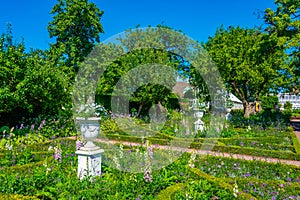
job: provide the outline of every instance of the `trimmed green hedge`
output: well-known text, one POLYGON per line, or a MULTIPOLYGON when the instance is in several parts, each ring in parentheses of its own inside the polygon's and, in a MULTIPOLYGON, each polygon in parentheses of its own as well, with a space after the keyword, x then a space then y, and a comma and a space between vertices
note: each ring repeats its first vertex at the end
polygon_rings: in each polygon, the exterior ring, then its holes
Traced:
MULTIPOLYGON (((191 168, 187 166, 190 170, 191 171, 195 174, 201 178, 205 179, 209 181, 213 182, 220 187, 226 189, 230 191, 233 191, 233 185, 228 183, 224 179, 215 177, 207 174, 196 168, 191 168)), ((240 191, 239 194, 238 199, 239 199, 250 200, 248 199, 256 200, 256 198, 251 195, 240 191)))
MULTIPOLYGON (((176 142, 173 143, 176 147, 176 143, 190 148, 200 149, 204 150, 202 145, 204 144, 206 148, 205 149, 220 152, 230 153, 235 154, 241 154, 257 156, 275 158, 293 160, 300 160, 300 155, 292 152, 283 151, 275 150, 270 150, 250 148, 237 146, 226 146, 220 142, 216 141, 216 138, 200 138, 196 139, 196 142, 191 142, 191 139, 182 139, 176 138, 176 142)), ((131 142, 141 143, 142 141, 141 137, 118 135, 113 134, 111 135, 100 135, 100 138, 104 138, 112 140, 124 141, 131 142)), ((151 144, 166 145, 170 145, 170 140, 161 139, 153 138, 146 138, 153 143, 151 144)))
MULTIPOLYGON (((68 141, 74 141, 77 139, 73 137, 66 137, 64 138, 58 138, 51 140, 46 141, 44 142, 38 143, 27 145, 26 146, 27 149, 28 147, 31 151, 36 152, 48 151, 49 146, 53 145, 53 143, 68 141)), ((0 157, 4 154, 9 150, 2 150, 4 149, 0 150, 0 157)), ((21 144, 19 149, 20 153, 26 147, 22 147, 21 144)))
POLYGON ((39 200, 39 198, 31 196, 24 196, 16 194, 11 195, 1 194, 0 195, 0 199, 11 200, 39 200))
POLYGON ((292 132, 291 135, 292 140, 294 148, 297 154, 300 154, 300 142, 298 138, 295 133, 296 132, 292 132))
POLYGON ((181 183, 177 183, 179 184, 172 185, 161 191, 160 192, 155 199, 160 200, 172 200, 172 195, 176 192, 182 189, 185 185, 186 184, 181 183))
MULTIPOLYGON (((41 161, 34 163, 26 164, 17 166, 5 167, 1 169, 1 172, 6 173, 13 173, 18 172, 22 173, 28 171, 28 170, 32 170, 33 167, 38 166, 42 166, 44 164, 44 160, 42 161, 41 161)), ((54 158, 51 156, 44 159, 48 159, 49 161, 53 159, 54 158)))
POLYGON ((284 159, 289 160, 295 160, 300 161, 300 155, 292 152, 283 151, 275 150, 265 150, 261 149, 249 148, 237 146, 220 146, 216 145, 213 147, 213 151, 228 153, 235 154, 240 154, 256 156, 272 158, 284 159))

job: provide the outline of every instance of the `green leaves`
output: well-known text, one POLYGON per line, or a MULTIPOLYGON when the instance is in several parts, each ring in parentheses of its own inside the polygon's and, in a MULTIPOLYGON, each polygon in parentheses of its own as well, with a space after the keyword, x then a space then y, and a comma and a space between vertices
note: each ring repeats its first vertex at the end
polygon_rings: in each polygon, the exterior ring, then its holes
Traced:
POLYGON ((214 37, 210 38, 204 46, 207 50, 216 64, 223 79, 229 86, 231 91, 243 101, 245 110, 247 106, 246 106, 251 99, 256 99, 261 96, 270 92, 270 90, 276 91, 286 83, 282 79, 288 70, 286 65, 284 63, 284 55, 283 48, 278 47, 278 39, 276 36, 263 33, 259 30, 255 29, 245 29, 238 27, 231 27, 227 30, 222 27, 217 30, 217 31, 214 37))
POLYGON ((290 57, 286 60, 291 70, 289 88, 291 92, 299 92, 300 85, 299 81, 300 70, 299 66, 300 66, 300 9, 300 2, 297 0, 276 0, 275 3, 277 7, 273 10, 269 8, 265 10, 265 14, 264 19, 267 25, 266 31, 278 37, 278 45, 285 47, 286 54, 290 57))
POLYGON ((71 103, 70 88, 71 83, 70 74, 62 65, 59 69, 56 67, 51 59, 45 59, 50 57, 50 52, 34 51, 27 53, 25 52, 23 43, 18 43, 14 44, 10 41, 12 37, 11 33, 1 36, 0 39, 0 82, 1 86, 0 91, 0 125, 8 125, 13 126, 17 124, 22 118, 35 117, 40 114, 46 114, 55 115, 62 111, 62 107, 69 108, 71 103))
POLYGON ((100 42, 100 33, 104 32, 100 20, 103 14, 103 11, 100 11, 94 3, 89 3, 88 0, 58 0, 58 4, 54 6, 51 12, 54 16, 53 17, 53 21, 49 23, 48 29, 50 37, 56 39, 56 43, 51 46, 52 49, 62 49, 58 50, 60 58, 66 62, 67 66, 72 67, 77 71, 80 64, 84 59, 91 51, 96 43, 100 42))
MULTIPOLYGON (((147 45, 153 42, 150 37, 150 35, 136 31, 128 31, 125 38, 119 39, 124 47, 125 48, 119 51, 129 51, 129 52, 115 59, 106 69, 98 82, 97 93, 98 96, 104 95, 121 96, 126 96, 128 99, 130 95, 130 101, 135 103, 140 108, 138 112, 140 114, 141 109, 147 111, 154 104, 165 104, 172 95, 171 89, 176 84, 176 76, 174 79, 174 74, 171 70, 177 71, 179 67, 178 60, 169 52, 160 49, 150 48, 144 48, 144 45, 147 45), (143 47, 130 51, 130 49, 134 49, 137 45, 143 47)), ((156 38, 154 34, 159 34, 158 31, 153 33, 153 37, 156 38)), ((159 46, 160 42, 153 41, 159 46)))

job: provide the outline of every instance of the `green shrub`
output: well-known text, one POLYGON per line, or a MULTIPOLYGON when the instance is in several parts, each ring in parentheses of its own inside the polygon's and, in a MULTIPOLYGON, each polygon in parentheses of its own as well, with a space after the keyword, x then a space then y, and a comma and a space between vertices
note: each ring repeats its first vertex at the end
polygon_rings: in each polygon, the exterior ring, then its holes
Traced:
POLYGON ((287 110, 292 110, 293 105, 288 101, 284 104, 284 109, 287 110))
POLYGON ((30 196, 24 196, 16 194, 9 195, 1 194, 0 195, 0 199, 4 199, 15 200, 38 200, 41 199, 36 197, 30 196))
MULTIPOLYGON (((214 183, 220 187, 221 188, 226 190, 224 191, 231 191, 231 193, 233 193, 234 184, 226 182, 224 179, 215 177, 205 173, 202 171, 196 168, 190 168, 191 171, 195 174, 201 178, 209 181, 214 183)), ((249 194, 243 192, 239 192, 238 195, 238 199, 246 199, 244 200, 252 199, 254 200, 257 199, 249 194)), ((229 199, 233 199, 234 198, 233 195, 229 195, 232 197, 230 198, 228 198, 227 193, 226 197, 229 199)), ((225 198, 220 198, 223 199, 225 198)))
POLYGON ((300 142, 297 136, 296 137, 295 131, 294 133, 292 130, 291 135, 293 146, 294 148, 296 153, 300 155, 300 142))
POLYGON ((8 29, 7 33, 0 36, 0 56, 1 60, 0 71, 0 83, 1 87, 0 94, 0 127, 4 126, 12 127, 18 125, 23 119, 34 118, 40 115, 57 115, 70 118, 72 114, 71 106, 72 107, 71 95, 73 76, 65 69, 63 65, 56 67, 57 62, 49 60, 50 55, 44 52, 38 50, 27 53, 23 42, 13 42, 13 37, 10 25, 8 29))
POLYGON ((282 129, 286 129, 287 126, 289 126, 290 118, 290 113, 282 112, 280 112, 277 110, 266 109, 256 114, 251 114, 249 118, 245 118, 243 115, 242 111, 233 111, 231 112, 232 116, 229 121, 232 126, 237 127, 242 127, 240 128, 247 127, 261 127, 265 129, 272 127, 275 127, 282 130, 282 129))
POLYGON ((168 187, 160 192, 157 196, 156 199, 159 200, 172 200, 172 197, 174 194, 176 192, 183 189, 184 185, 185 184, 179 183, 168 187))
POLYGON ((279 101, 277 96, 263 96, 262 98, 261 96, 261 101, 262 109, 265 110, 270 110, 274 109, 275 106, 279 104, 278 103, 279 101))
POLYGON ((107 133, 113 134, 114 133, 120 133, 120 130, 118 126, 115 121, 116 120, 110 119, 106 119, 108 120, 103 120, 105 121, 101 122, 101 131, 106 134, 107 133))

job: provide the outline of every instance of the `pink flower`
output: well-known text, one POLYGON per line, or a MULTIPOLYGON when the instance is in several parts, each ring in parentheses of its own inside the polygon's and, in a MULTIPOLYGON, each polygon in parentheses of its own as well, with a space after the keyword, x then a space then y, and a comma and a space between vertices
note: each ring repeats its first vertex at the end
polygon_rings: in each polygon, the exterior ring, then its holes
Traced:
POLYGON ((76 142, 76 150, 79 150, 83 145, 82 141, 78 140, 76 142))

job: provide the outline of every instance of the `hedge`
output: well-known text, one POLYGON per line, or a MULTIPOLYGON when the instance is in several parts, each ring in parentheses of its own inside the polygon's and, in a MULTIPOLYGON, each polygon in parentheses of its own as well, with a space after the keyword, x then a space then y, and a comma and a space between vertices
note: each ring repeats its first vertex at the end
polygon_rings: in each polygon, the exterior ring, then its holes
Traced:
POLYGON ((28 170, 32 170, 34 168, 32 167, 41 166, 43 165, 45 160, 47 159, 50 163, 51 160, 53 160, 53 156, 48 156, 50 157, 47 157, 42 161, 37 162, 33 163, 26 164, 22 165, 7 167, 2 168, 0 171, 0 173, 9 173, 20 172, 20 173, 24 172, 28 170))
MULTIPOLYGON (((218 142, 216 138, 200 138, 195 140, 200 141, 204 142, 205 143, 195 142, 191 142, 191 139, 180 139, 176 138, 176 143, 174 142, 174 146, 176 146, 175 144, 180 143, 181 146, 186 147, 205 150, 202 147, 203 143, 207 149, 210 150, 220 152, 230 153, 235 154, 242 154, 249 155, 266 157, 283 159, 294 160, 299 160, 300 162, 300 155, 292 152, 283 151, 275 150, 268 150, 251 148, 236 146, 226 146, 222 143, 218 142), (187 141, 190 140, 189 142, 187 141)), ((142 143, 142 138, 134 136, 130 136, 118 135, 112 134, 114 135, 106 135, 103 137, 113 140, 117 140, 122 141, 142 143)), ((170 141, 168 140, 153 138, 148 138, 146 139, 153 143, 151 144, 166 145, 170 145, 170 141)))
POLYGON ((182 189, 185 185, 186 184, 181 183, 177 183, 179 184, 172 185, 161 191, 159 193, 156 197, 155 199, 160 200, 172 200, 172 195, 176 192, 182 189))
POLYGON ((13 200, 39 200, 39 198, 32 196, 24 196, 16 194, 9 195, 5 194, 0 194, 0 199, 13 200))
MULTIPOLYGON (((191 168, 187 166, 190 170, 192 172, 198 176, 199 177, 215 183, 216 185, 220 186, 220 187, 228 190, 233 191, 233 186, 227 182, 222 178, 218 178, 207 174, 196 168, 191 168)), ((250 200, 248 199, 256 200, 256 198, 251 195, 247 193, 241 192, 239 192, 239 199, 241 199, 250 200)))
POLYGON ((292 132, 291 135, 293 145, 295 150, 297 154, 300 154, 300 142, 297 136, 296 136, 295 132, 292 132))

